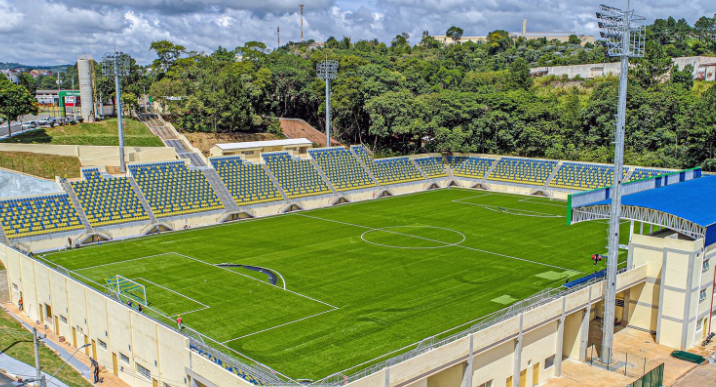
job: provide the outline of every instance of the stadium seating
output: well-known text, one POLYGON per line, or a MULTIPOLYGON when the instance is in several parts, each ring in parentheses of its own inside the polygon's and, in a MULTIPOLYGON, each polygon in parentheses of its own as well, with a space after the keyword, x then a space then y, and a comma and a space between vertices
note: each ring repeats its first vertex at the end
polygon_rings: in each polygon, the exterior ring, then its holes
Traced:
POLYGON ((648 168, 636 168, 628 181, 632 181, 650 178, 674 172, 674 171, 654 169, 648 168))
MULTIPOLYGON (((603 165, 565 162, 562 165, 552 181, 549 184, 550 187, 571 189, 578 190, 585 190, 601 188, 609 186, 613 183, 613 167, 603 165)), ((623 176, 627 174, 627 169, 623 168, 623 176)))
POLYGON ((407 157, 403 157, 373 160, 365 149, 361 146, 352 146, 351 148, 361 159, 371 171, 373 175, 381 185, 386 185, 403 183, 422 180, 424 179, 411 160, 407 157))
POLYGON ((495 168, 488 178, 490 180, 512 182, 524 184, 539 185, 543 185, 554 169, 557 163, 556 161, 550 161, 530 159, 502 157, 495 167, 495 168))
POLYGON ((184 214, 221 208, 223 208, 217 196, 201 171, 188 169, 183 161, 173 161, 156 163, 130 165, 129 169, 147 200, 152 210, 158 217, 184 214))
POLYGON ((287 152, 277 152, 273 153, 266 153, 262 155, 266 161, 267 165, 277 179, 289 198, 293 198, 331 193, 329 188, 323 180, 318 171, 315 169, 310 160, 304 160, 290 156, 287 152))
POLYGON ((97 168, 82 170, 85 180, 71 183, 73 189, 89 221, 92 226, 100 226, 109 225, 132 221, 139 221, 149 219, 127 177, 119 177, 103 178, 97 168))
POLYGON ((84 227, 81 223, 77 213, 67 194, 58 194, 31 198, 15 199, 0 201, 0 214, 4 233, 8 238, 27 237, 36 235, 80 229, 84 227))
POLYGON ((424 158, 419 158, 413 159, 425 173, 429 178, 435 178, 444 177, 448 176, 443 165, 441 157, 428 157, 424 158))
POLYGON ((212 164, 232 195, 237 204, 244 205, 260 203, 283 199, 276 188, 268 175, 261 165, 248 162, 243 160, 239 157, 223 157, 221 158, 214 158, 210 160, 212 164))
POLYGON ((374 187, 375 184, 369 175, 355 158, 345 148, 330 148, 324 149, 309 150, 309 154, 313 157, 337 190, 340 191, 370 187, 374 187))
POLYGON ((453 171, 453 176, 481 179, 485 177, 495 161, 494 159, 474 157, 470 156, 471 157, 453 157, 449 158, 449 162, 453 171))

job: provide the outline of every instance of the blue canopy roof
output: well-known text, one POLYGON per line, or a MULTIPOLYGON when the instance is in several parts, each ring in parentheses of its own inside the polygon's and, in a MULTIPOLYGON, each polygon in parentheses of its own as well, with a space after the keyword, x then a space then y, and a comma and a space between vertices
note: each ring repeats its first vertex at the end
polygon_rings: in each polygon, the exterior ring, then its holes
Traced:
MULTIPOLYGON (((703 227, 707 227, 716 224, 716 187, 716 176, 705 176, 696 179, 628 195, 622 197, 622 205, 633 206, 647 208, 670 214, 679 217, 703 227)), ((588 205, 602 205, 611 203, 611 198, 598 202, 588 205)))

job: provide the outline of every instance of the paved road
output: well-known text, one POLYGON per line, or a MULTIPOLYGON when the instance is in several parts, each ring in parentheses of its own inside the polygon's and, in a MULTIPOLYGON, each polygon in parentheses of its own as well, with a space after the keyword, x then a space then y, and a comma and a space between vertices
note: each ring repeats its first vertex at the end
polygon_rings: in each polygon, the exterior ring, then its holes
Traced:
MULTIPOLYGON (((12 121, 11 126, 13 135, 21 131, 21 122, 25 122, 30 121, 43 119, 44 118, 50 116, 50 113, 41 113, 36 116, 32 115, 23 116, 21 121, 12 121)), ((3 122, 0 126, 0 137, 8 136, 8 126, 7 122, 3 122)))

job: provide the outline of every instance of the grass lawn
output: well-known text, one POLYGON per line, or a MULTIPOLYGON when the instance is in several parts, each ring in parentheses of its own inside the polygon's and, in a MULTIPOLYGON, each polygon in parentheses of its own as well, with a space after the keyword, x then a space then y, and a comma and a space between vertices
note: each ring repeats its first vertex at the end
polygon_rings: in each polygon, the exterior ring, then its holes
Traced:
MULTIPOLYGON (((93 123, 85 123, 73 125, 57 126, 50 128, 42 128, 1 141, 5 143, 29 143, 63 145, 83 145, 114 146, 118 145, 117 119, 109 119, 93 123)), ((154 135, 142 122, 126 118, 122 121, 126 123, 124 132, 124 141, 126 146, 160 147, 164 146, 160 139, 154 135)))
POLYGON ((457 189, 449 189, 396 197, 141 238, 45 255, 44 259, 74 271, 96 282, 98 288, 117 273, 145 285, 152 313, 167 322, 180 313, 187 325, 229 348, 245 354, 293 378, 317 379, 355 366, 506 307, 545 288, 561 286, 567 277, 575 279, 605 267, 605 261, 594 267, 590 258, 593 253, 605 253, 607 222, 590 222, 567 227, 565 203, 539 198, 457 189), (216 266, 220 263, 246 264, 270 269, 284 277, 275 287, 259 276, 216 266))
POLYGON ((53 179, 57 176, 66 176, 69 178, 79 177, 81 164, 77 157, 51 155, 21 152, 0 152, 0 167, 21 172, 32 175, 42 177, 48 179, 53 179))
MULTIPOLYGON (((0 351, 4 350, 12 344, 18 341, 23 341, 4 352, 9 356, 33 367, 35 363, 33 338, 31 333, 22 327, 20 323, 11 316, 0 310, 0 351)), ((65 362, 59 357, 51 350, 44 346, 40 346, 40 353, 41 367, 43 371, 51 375, 65 362)), ((82 375, 70 366, 65 366, 55 377, 70 386, 91 386, 91 384, 81 376, 82 375)), ((35 375, 27 375, 32 378, 35 375)))

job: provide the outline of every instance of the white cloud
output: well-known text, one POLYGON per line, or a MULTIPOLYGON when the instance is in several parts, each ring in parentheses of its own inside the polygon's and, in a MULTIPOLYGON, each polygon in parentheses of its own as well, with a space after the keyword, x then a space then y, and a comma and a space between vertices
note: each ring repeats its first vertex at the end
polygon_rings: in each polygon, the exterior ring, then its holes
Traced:
MULTIPOLYGON (((154 56, 148 47, 153 40, 167 39, 183 45, 192 50, 210 52, 220 45, 232 49, 251 40, 264 41, 270 48, 276 45, 276 28, 281 27, 281 42, 300 41, 300 22, 297 3, 279 0, 0 0, 0 61, 34 64, 51 64, 74 63, 78 54, 90 53, 98 58, 115 47, 134 56, 141 63, 150 63, 154 56)), ((485 0, 481 2, 462 0, 302 0, 305 5, 304 35, 306 39, 322 41, 333 35, 338 39, 348 35, 353 41, 376 38, 388 42, 396 35, 406 31, 411 35, 411 43, 416 44, 423 31, 441 35, 453 25, 463 28, 466 35, 482 35, 496 29, 520 31, 522 18, 528 18, 528 31, 561 31, 593 34, 597 30, 592 16, 601 1, 533 0, 485 0)), ((649 20, 668 17, 685 18, 692 24, 699 16, 714 14, 712 0, 694 0, 687 2, 672 0, 656 0, 645 3, 631 3, 649 20)))

